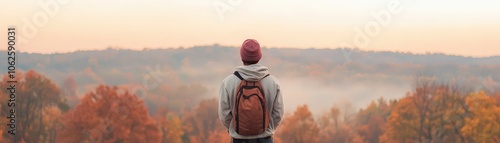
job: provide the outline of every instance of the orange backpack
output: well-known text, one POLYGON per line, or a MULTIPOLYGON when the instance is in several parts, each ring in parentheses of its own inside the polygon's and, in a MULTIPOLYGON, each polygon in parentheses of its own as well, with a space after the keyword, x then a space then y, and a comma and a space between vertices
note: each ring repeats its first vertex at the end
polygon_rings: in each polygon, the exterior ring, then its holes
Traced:
MULTIPOLYGON (((239 73, 235 70, 234 75, 238 77, 241 81, 236 91, 235 101, 235 105, 233 113, 233 118, 234 128, 236 132, 240 135, 244 135, 248 136, 253 135, 257 135, 263 133, 268 128, 269 120, 269 115, 266 104, 266 100, 261 83, 260 81, 247 81, 243 79, 239 73)), ((264 77, 261 80, 270 75, 269 74, 264 77)))

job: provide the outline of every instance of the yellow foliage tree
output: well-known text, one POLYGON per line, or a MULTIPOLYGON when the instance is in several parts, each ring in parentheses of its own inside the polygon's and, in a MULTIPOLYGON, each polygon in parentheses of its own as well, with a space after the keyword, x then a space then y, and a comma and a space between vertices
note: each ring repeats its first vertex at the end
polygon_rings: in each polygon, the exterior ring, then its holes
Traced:
POLYGON ((469 108, 470 116, 465 119, 465 126, 461 130, 470 142, 486 143, 495 142, 500 142, 500 107, 496 105, 496 102, 494 98, 485 95, 485 93, 481 91, 481 92, 473 94, 466 99, 466 103, 469 108))
POLYGON ((184 134, 182 127, 181 119, 173 113, 168 111, 164 109, 160 109, 159 111, 158 109, 156 120, 162 133, 162 142, 165 143, 182 143, 182 137, 184 134))

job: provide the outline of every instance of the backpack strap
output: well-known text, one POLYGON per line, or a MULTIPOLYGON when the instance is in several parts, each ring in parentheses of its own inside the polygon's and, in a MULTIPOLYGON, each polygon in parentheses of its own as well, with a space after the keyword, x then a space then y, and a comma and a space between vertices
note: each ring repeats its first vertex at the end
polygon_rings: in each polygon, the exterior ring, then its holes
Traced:
POLYGON ((244 80, 243 77, 238 73, 240 72, 235 71, 233 74, 239 78, 240 80, 244 80))
MULTIPOLYGON (((241 80, 245 80, 243 78, 239 73, 239 72, 236 71, 235 70, 233 74, 241 80)), ((269 76, 271 74, 269 74, 265 75, 263 78, 262 77, 259 81, 269 76)))
POLYGON ((262 78, 258 81, 262 80, 267 77, 271 75, 269 74, 266 75, 262 78))

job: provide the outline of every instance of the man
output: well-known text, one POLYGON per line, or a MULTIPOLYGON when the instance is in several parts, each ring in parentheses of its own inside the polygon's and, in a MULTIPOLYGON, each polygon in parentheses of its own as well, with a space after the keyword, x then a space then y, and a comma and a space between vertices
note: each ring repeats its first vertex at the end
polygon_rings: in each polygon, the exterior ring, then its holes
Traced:
POLYGON ((272 137, 284 115, 284 110, 283 99, 281 94, 279 82, 274 76, 270 75, 267 67, 257 64, 260 60, 262 56, 260 45, 255 39, 246 39, 243 43, 240 49, 240 54, 243 65, 235 68, 235 72, 224 79, 220 88, 219 107, 218 114, 221 121, 228 130, 229 135, 232 137, 232 143, 238 143, 242 142, 249 143, 273 143, 272 137))

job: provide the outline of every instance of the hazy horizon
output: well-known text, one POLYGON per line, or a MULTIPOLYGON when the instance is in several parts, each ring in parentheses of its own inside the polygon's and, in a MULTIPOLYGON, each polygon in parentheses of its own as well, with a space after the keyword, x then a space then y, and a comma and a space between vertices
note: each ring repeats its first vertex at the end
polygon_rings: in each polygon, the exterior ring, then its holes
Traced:
MULTIPOLYGON (((307 50, 311 49, 324 50, 345 50, 346 54, 351 54, 347 52, 355 52, 353 51, 362 52, 373 52, 378 53, 380 52, 399 53, 415 55, 424 55, 441 54, 449 56, 457 56, 469 58, 483 58, 496 57, 500 56, 500 54, 495 55, 479 56, 463 55, 459 54, 455 54, 440 52, 432 52, 428 51, 424 52, 402 51, 394 50, 395 51, 387 50, 365 50, 358 48, 331 47, 324 48, 310 47, 299 48, 293 47, 272 47, 262 46, 262 48, 267 49, 272 49, 276 48, 279 49, 288 49, 307 50)), ((110 46, 102 48, 88 49, 78 49, 70 51, 66 51, 44 52, 35 52, 25 51, 22 49, 18 51, 20 52, 32 54, 42 54, 46 55, 57 54, 65 54, 78 52, 85 51, 102 51, 110 49, 117 50, 130 50, 135 51, 154 50, 177 49, 186 49, 198 47, 223 46, 221 47, 239 48, 238 46, 234 46, 215 44, 208 44, 204 45, 198 45, 187 47, 182 46, 178 47, 148 47, 138 48, 118 47, 114 47, 110 46)), ((0 50, 1 52, 6 50, 0 50)))
MULTIPOLYGON (((36 2, 14 1, 1 1, 0 17, 5 21, 0 24, 0 32, 6 32, 7 27, 14 26, 18 28, 18 46, 20 51, 42 53, 68 52, 80 50, 96 50, 111 47, 123 47, 138 50, 148 47, 188 47, 218 43, 227 46, 239 46, 244 39, 251 38, 257 39, 264 47, 317 48, 332 48, 343 47, 358 48, 365 51, 395 51, 417 53, 436 53, 480 57, 500 55, 500 43, 497 39, 500 35, 500 18, 499 1, 455 1, 447 0, 438 2, 429 0, 418 1, 398 0, 372 1, 282 1, 223 1, 219 0, 185 1, 109 1, 105 2, 93 0, 87 1, 68 0, 64 1, 49 0, 36 2)), ((1 34, 0 39, 5 42, 6 34, 1 34)))

